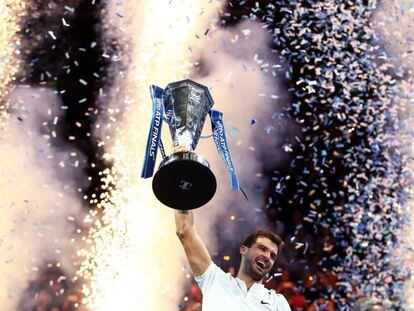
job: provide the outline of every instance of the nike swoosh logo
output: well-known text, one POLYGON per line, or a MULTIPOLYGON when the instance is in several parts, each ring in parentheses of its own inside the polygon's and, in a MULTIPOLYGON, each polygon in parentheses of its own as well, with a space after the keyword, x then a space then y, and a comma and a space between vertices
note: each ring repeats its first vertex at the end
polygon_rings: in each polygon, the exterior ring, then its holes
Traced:
POLYGON ((261 304, 268 304, 269 305, 271 303, 266 302, 262 300, 261 299, 261 304))

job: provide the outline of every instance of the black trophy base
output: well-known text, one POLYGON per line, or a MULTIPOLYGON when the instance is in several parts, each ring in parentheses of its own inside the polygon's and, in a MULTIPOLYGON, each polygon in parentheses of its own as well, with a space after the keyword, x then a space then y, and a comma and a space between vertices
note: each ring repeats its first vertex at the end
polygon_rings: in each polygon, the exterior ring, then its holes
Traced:
POLYGON ((216 189, 216 180, 214 175, 210 169, 208 163, 205 159, 193 152, 178 152, 172 154, 163 161, 160 166, 153 179, 152 185, 153 191, 158 200, 165 205, 171 208, 179 210, 190 210, 198 208, 206 204, 214 196, 216 189))

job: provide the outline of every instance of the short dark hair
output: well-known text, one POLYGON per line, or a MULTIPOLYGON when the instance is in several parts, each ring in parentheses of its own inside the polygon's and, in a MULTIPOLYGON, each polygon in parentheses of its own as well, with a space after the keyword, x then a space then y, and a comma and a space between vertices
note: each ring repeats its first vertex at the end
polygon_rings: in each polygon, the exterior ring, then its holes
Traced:
POLYGON ((242 245, 246 246, 250 248, 251 246, 257 242, 257 238, 262 237, 268 238, 270 240, 276 245, 278 249, 278 253, 279 253, 284 244, 281 238, 277 235, 270 231, 266 230, 257 230, 249 235, 242 244, 242 245))

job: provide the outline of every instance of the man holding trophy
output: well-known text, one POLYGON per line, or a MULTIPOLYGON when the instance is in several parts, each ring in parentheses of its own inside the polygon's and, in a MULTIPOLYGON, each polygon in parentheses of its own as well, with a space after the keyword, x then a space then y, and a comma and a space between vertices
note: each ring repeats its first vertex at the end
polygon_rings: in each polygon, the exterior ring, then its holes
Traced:
POLYGON ((153 101, 153 114, 142 173, 143 179, 153 176, 157 152, 160 148, 163 159, 154 177, 152 185, 154 193, 159 201, 175 210, 176 232, 183 246, 190 266, 203 295, 203 311, 245 311, 264 310, 281 311, 290 310, 289 304, 283 296, 265 288, 262 281, 271 270, 283 244, 281 238, 269 231, 260 230, 249 235, 240 247, 241 265, 236 279, 214 264, 205 245, 195 229, 192 209, 200 207, 208 202, 214 195, 216 188, 216 180, 206 159, 193 152, 199 140, 206 116, 210 115, 214 140, 218 151, 224 160, 231 177, 231 188, 241 190, 227 141, 221 113, 211 109, 214 103, 207 87, 190 80, 184 80, 168 84, 165 90, 151 85, 151 93, 153 101), (160 139, 163 119, 168 123, 174 146, 174 152, 167 157, 160 139))

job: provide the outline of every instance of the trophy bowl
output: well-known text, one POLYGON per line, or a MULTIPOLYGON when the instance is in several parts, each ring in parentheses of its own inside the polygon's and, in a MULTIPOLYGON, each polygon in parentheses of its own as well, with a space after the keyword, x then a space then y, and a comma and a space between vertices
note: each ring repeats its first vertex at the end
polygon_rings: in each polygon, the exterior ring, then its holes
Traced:
POLYGON ((189 210, 201 207, 211 200, 215 193, 217 185, 215 176, 210 169, 207 160, 194 152, 188 151, 186 152, 177 152, 172 154, 162 161, 153 179, 152 186, 153 191, 158 200, 168 207, 181 210, 189 210))

